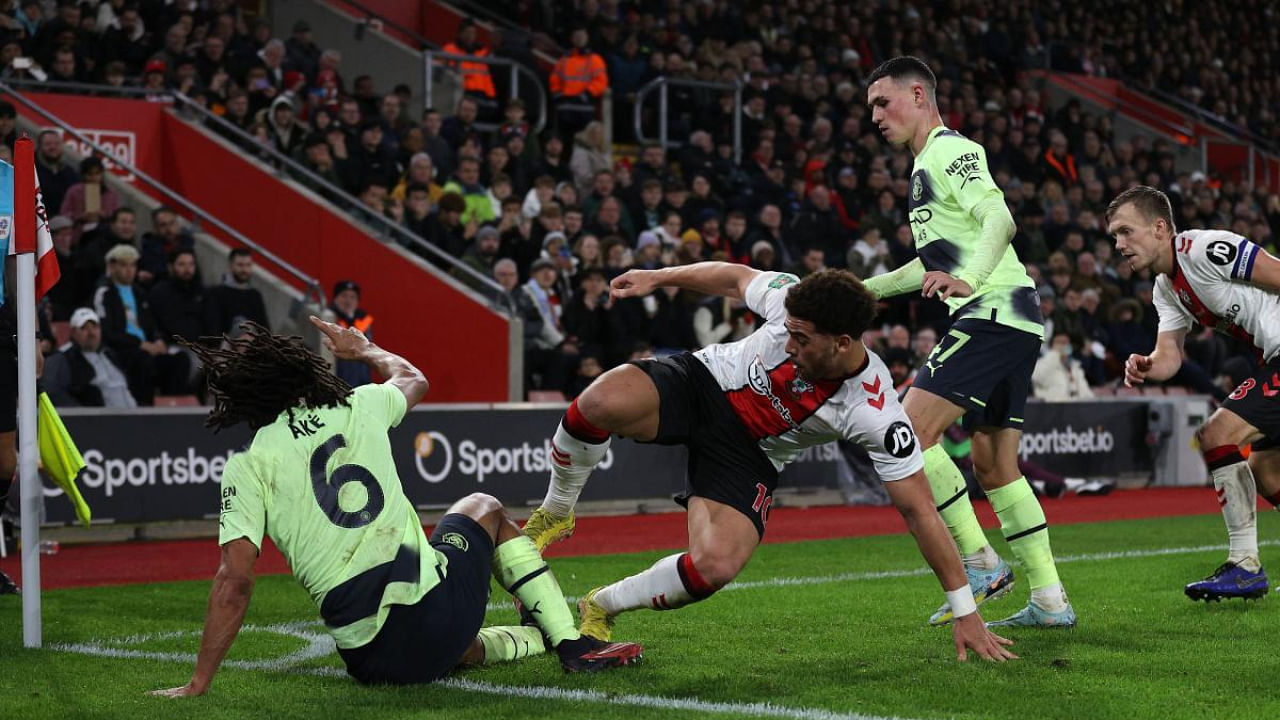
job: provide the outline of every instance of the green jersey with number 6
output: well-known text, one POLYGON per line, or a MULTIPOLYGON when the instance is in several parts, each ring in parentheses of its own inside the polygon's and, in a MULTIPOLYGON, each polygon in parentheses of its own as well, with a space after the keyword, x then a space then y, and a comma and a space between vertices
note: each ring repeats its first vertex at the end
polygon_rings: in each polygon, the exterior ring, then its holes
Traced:
POLYGON ((373 640, 393 604, 415 604, 445 576, 447 558, 431 547, 415 511, 403 491, 395 468, 387 430, 399 424, 406 411, 406 400, 399 389, 386 384, 361 386, 351 394, 349 407, 310 409, 299 406, 258 430, 248 449, 229 458, 221 479, 220 545, 245 537, 261 550, 263 534, 270 536, 313 601, 340 648, 355 648, 373 640))
MULTIPOLYGON (((924 147, 914 160, 909 193, 909 217, 917 251, 926 271, 941 271, 963 278, 963 271, 977 253, 983 251, 980 242, 982 227, 974 215, 974 209, 993 196, 1003 201, 1003 195, 990 175, 983 147, 943 125, 932 130, 924 147)), ((967 318, 989 320, 1043 337, 1043 320, 1035 287, 1011 245, 1006 245, 992 272, 973 295, 964 298, 952 297, 946 301, 954 319, 967 318)))

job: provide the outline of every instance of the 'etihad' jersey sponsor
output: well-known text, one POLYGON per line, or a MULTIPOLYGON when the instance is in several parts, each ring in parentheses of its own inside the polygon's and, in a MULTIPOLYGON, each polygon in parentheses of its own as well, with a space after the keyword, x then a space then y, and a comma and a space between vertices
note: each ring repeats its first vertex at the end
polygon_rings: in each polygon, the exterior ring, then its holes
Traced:
MULTIPOLYGON (((983 147, 943 125, 932 130, 924 147, 914 160, 909 189, 909 220, 918 254, 926 271, 941 271, 954 275, 969 264, 978 250, 982 227, 973 214, 975 208, 993 196, 1003 202, 1003 195, 990 174, 983 147)), ((1035 287, 1011 245, 1007 245, 992 272, 973 294, 965 298, 953 297, 945 301, 956 320, 965 317, 989 320, 1043 337, 1043 320, 1035 287)))
POLYGON ((1267 361, 1274 360, 1280 353, 1280 294, 1263 289, 1250 282, 1256 258, 1261 251, 1260 247, 1242 236, 1224 230, 1187 230, 1172 238, 1174 261, 1172 273, 1159 275, 1156 279, 1153 300, 1159 314, 1159 332, 1189 329, 1194 321, 1255 345, 1267 361))
POLYGON ((848 378, 812 381, 799 377, 785 350, 789 335, 784 323, 787 315, 784 303, 788 290, 799 281, 794 275, 770 272, 759 274, 747 287, 745 302, 766 323, 748 337, 734 343, 710 345, 694 353, 716 379, 736 413, 774 466, 779 470, 810 447, 843 438, 866 448, 882 480, 890 481, 904 478, 923 468, 923 462, 916 438, 906 415, 898 401, 888 371, 881 359, 868 350, 866 363, 848 378))

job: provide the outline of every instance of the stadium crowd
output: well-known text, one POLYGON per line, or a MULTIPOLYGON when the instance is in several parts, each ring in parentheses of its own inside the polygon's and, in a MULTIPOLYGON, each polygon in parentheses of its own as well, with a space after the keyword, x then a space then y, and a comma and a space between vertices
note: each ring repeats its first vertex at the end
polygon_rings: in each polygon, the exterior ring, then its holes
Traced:
MULTIPOLYGON (((980 143, 1018 224, 1014 245, 1038 286, 1047 329, 1036 393, 1049 398, 1078 397, 1115 381, 1128 354, 1152 349, 1156 327, 1151 278, 1121 262, 1103 228, 1109 199, 1137 182, 1169 191, 1180 227, 1230 228, 1274 252, 1280 224, 1280 195, 1175 169, 1175 148, 1162 138, 1117 138, 1110 119, 1071 101, 1051 107, 1034 71, 1041 68, 1117 76, 1181 97, 1269 139, 1280 139, 1274 106, 1276 74, 1251 71, 1280 57, 1280 37, 1248 22, 1261 2, 1138 8, 1108 0, 862 4, 793 0, 779 3, 539 2, 499 3, 527 32, 507 30, 486 43, 465 23, 450 52, 526 58, 531 48, 569 47, 549 82, 557 101, 600 102, 600 66, 619 117, 629 118, 636 90, 656 76, 744 83, 741 162, 733 160, 734 95, 672 87, 668 122, 680 146, 607 147, 602 124, 565 115, 546 132, 533 133, 523 101, 499 102, 483 65, 463 65, 466 94, 456 106, 411 114, 412 89, 380 87, 372 76, 343 77, 340 52, 316 46, 304 21, 281 40, 262 19, 250 22, 233 2, 19 1, 0 11, 0 78, 32 74, 13 61, 29 57, 50 80, 139 85, 160 94, 176 89, 198 99, 253 140, 215 126, 253 153, 268 145, 359 200, 351 212, 395 222, 457 262, 452 264, 412 242, 406 247, 474 284, 460 264, 493 279, 509 292, 525 322, 527 388, 576 394, 603 371, 632 357, 689 349, 746 336, 756 319, 735 303, 666 290, 642 299, 610 300, 607 282, 627 269, 722 259, 804 275, 826 267, 848 268, 863 278, 891 270, 915 256, 907 210, 911 156, 883 143, 865 105, 864 75, 884 58, 910 53, 928 59, 939 79, 938 100, 946 124, 980 143), (1147 13, 1161 13, 1166 34, 1152 39, 1147 13), (592 72, 594 83, 565 84, 581 72, 592 72), (478 128, 487 113, 495 130, 478 128)), ((73 346, 84 348, 76 308, 88 307, 137 402, 189 387, 191 368, 162 338, 226 330, 237 316, 262 320, 247 297, 252 259, 233 255, 223 284, 199 288, 190 239, 172 209, 153 212, 153 232, 138 238, 134 214, 102 182, 102 164, 91 158, 72 168, 55 133, 40 136, 38 165, 64 271, 47 316, 73 325, 73 346)), ((882 329, 866 336, 904 386, 948 325, 945 305, 901 296, 882 303, 882 329)), ((1190 361, 1170 383, 1221 396, 1251 369, 1234 342, 1203 329, 1188 342, 1190 361)), ((0 104, 0 135, 12 143, 14 109, 0 104)), ((318 184, 315 189, 341 205, 346 200, 318 184)))

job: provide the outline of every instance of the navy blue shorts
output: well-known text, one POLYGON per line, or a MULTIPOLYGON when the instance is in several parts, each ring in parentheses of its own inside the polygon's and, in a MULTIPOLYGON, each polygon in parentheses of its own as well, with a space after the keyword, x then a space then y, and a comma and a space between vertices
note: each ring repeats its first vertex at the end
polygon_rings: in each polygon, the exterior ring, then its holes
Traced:
POLYGON ((484 621, 489 595, 494 544, 488 533, 472 519, 462 514, 454 513, 445 516, 430 537, 430 544, 448 558, 447 572, 443 580, 414 605, 393 605, 381 629, 370 643, 353 649, 338 649, 350 675, 363 684, 412 684, 432 682, 450 673, 473 642, 484 621))
POLYGON ((962 318, 943 336, 917 374, 912 386, 943 398, 965 409, 964 427, 969 430, 985 427, 1022 429, 1026 400, 1031 391, 1031 380, 1042 342, 1036 335, 990 321, 962 318))
POLYGON ((686 506, 689 497, 698 496, 733 507, 748 517, 763 538, 773 494, 778 482, 778 473, 737 415, 717 382, 705 365, 689 352, 665 358, 639 361, 633 363, 648 374, 657 387, 660 399, 658 434, 652 442, 656 444, 687 446, 688 460, 685 493, 675 501, 686 506))

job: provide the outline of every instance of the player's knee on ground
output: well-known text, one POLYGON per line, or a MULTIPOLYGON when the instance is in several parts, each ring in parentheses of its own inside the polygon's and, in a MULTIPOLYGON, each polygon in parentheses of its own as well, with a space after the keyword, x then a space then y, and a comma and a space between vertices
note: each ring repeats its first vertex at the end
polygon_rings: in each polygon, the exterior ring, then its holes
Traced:
POLYGON ((732 581, 746 564, 746 559, 736 557, 730 554, 712 550, 699 553, 690 550, 689 556, 697 573, 711 588, 713 592, 722 588, 732 581))

